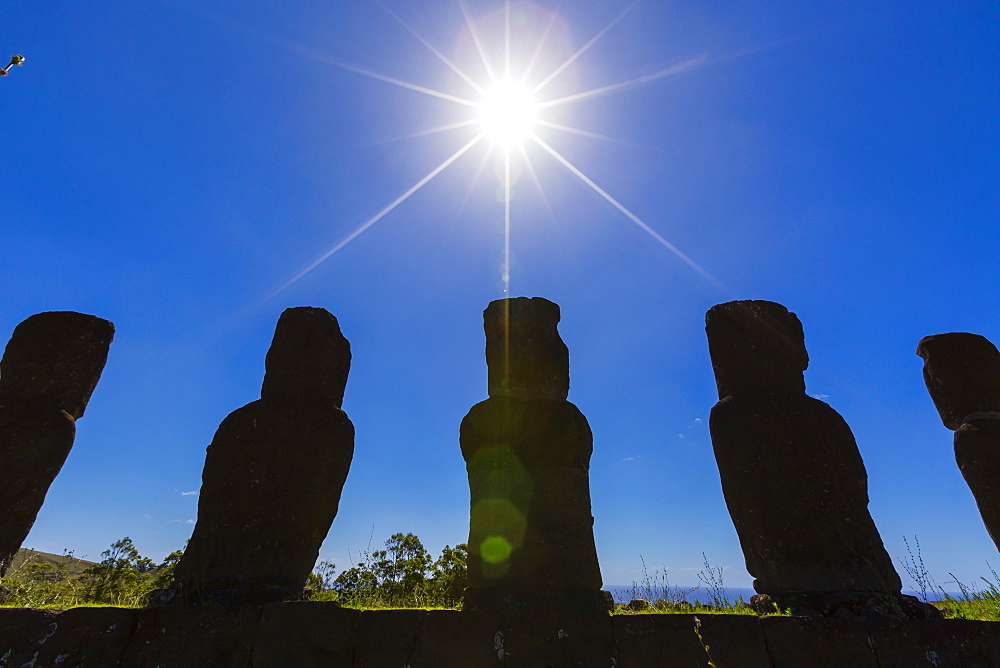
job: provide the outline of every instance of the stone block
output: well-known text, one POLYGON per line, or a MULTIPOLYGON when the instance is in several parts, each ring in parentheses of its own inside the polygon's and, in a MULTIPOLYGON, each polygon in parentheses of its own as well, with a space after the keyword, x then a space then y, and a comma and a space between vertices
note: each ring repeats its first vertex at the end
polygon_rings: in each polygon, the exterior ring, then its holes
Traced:
POLYGON ((614 664, 614 638, 611 615, 587 615, 557 616, 541 612, 533 614, 509 615, 506 619, 504 639, 505 666, 567 666, 605 668, 614 664))
POLYGON ((58 612, 47 610, 23 609, 13 608, 9 609, 0 609, 0 666, 19 667, 31 663, 42 651, 46 642, 54 635, 58 628, 58 612))
POLYGON ((770 668, 771 664, 762 630, 758 618, 751 615, 636 614, 613 616, 616 666, 620 668, 656 666, 707 666, 710 659, 719 667, 736 666, 743 668, 770 668), (700 641, 696 629, 702 634, 700 641))
POLYGON ((372 610, 361 612, 357 646, 354 665, 369 668, 398 668, 406 665, 414 650, 427 610, 372 610))
POLYGON ((62 612, 54 619, 55 631, 39 648, 35 666, 117 666, 122 659, 138 618, 139 610, 107 607, 95 608, 79 607, 62 612))
POLYGON ((825 618, 783 617, 775 616, 762 618, 761 623, 768 650, 775 668, 801 668, 805 666, 812 668, 879 668, 879 663, 873 650, 869 627, 865 622, 859 621, 825 618))
POLYGON ((199 609, 172 607, 146 608, 140 611, 134 633, 128 643, 122 665, 131 667, 188 668, 195 666, 212 666, 241 667, 250 666, 255 639, 262 610, 257 607, 229 610, 219 608, 199 609))
POLYGON ((1000 624, 993 622, 957 620, 920 620, 893 623, 889 622, 873 623, 871 635, 880 668, 918 668, 922 666, 942 668, 967 668, 1000 666, 1000 624))
POLYGON ((305 602, 278 603, 265 606, 257 629, 252 665, 261 668, 284 666, 350 666, 355 664, 355 650, 358 639, 358 628, 362 612, 358 610, 343 608, 333 602, 305 602))
POLYGON ((505 622, 501 616, 486 612, 428 611, 422 625, 412 654, 407 664, 411 668, 486 668, 513 664, 505 664, 506 650, 505 622))

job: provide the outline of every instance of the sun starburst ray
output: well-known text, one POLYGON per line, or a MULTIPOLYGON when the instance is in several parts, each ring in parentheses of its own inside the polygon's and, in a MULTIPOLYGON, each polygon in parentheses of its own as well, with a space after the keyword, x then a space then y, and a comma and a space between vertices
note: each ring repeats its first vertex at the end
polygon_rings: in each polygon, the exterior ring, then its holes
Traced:
POLYGON ((559 10, 564 3, 560 2, 556 9, 550 13, 549 18, 532 55, 521 72, 521 80, 526 83, 542 52, 547 39, 559 16, 559 10))
POLYGON ((719 289, 726 290, 725 286, 680 250, 593 181, 567 159, 545 142, 537 134, 531 133, 531 138, 539 145, 572 173, 654 239, 719 289))
POLYGON ((543 119, 536 119, 534 124, 541 126, 594 139, 618 143, 628 143, 613 137, 599 134, 553 122, 547 121, 543 119))
POLYGON ((537 189, 545 206, 550 218, 555 219, 555 215, 553 210, 532 162, 529 157, 525 145, 521 144, 518 147, 520 151, 524 165, 537 189))
POLYGON ((509 296, 510 292, 510 240, 511 236, 510 215, 511 200, 510 155, 510 147, 506 146, 504 150, 504 186, 505 190, 504 203, 504 263, 502 275, 502 279, 504 286, 504 294, 509 296))
POLYGON ((303 278, 336 253, 342 249, 405 201, 483 139, 484 135, 480 133, 421 179, 415 184, 392 202, 366 221, 341 241, 332 247, 303 269, 269 294, 264 300, 269 300, 303 278))
POLYGON ((638 0, 628 7, 614 19, 604 28, 579 49, 537 85, 533 88, 532 93, 537 93, 552 81, 581 56, 585 53, 630 12, 639 4, 640 0, 638 0))
POLYGON ((505 0, 504 7, 504 64, 505 68, 504 75, 505 79, 509 80, 511 75, 510 70, 510 0, 505 0))
POLYGON ((479 54, 483 64, 491 83, 495 83, 497 80, 476 29, 466 0, 459 0, 459 4, 465 19, 467 27, 479 54))
POLYGON ((350 71, 398 86, 467 106, 475 107, 479 104, 474 101, 470 100, 401 80, 362 68, 331 58, 325 61, 346 70, 350 71))
POLYGON ((419 41, 426 48, 472 88, 481 95, 485 93, 484 89, 473 79, 444 55, 397 14, 384 4, 380 2, 378 4, 419 41))
POLYGON ((464 205, 468 200, 472 193, 474 187, 479 181, 493 152, 493 148, 489 146, 484 150, 482 159, 473 173, 469 181, 469 185, 465 192, 462 202, 464 205))
POLYGON ((416 132, 401 136, 394 137, 377 143, 380 144, 386 144, 416 138, 437 134, 459 129, 470 127, 479 123, 478 119, 468 119, 459 121, 416 132))
POLYGON ((633 79, 593 89, 538 103, 538 108, 543 109, 580 100, 591 97, 617 92, 626 88, 643 84, 671 75, 679 73, 705 63, 708 57, 704 54, 700 56, 659 71, 633 79))

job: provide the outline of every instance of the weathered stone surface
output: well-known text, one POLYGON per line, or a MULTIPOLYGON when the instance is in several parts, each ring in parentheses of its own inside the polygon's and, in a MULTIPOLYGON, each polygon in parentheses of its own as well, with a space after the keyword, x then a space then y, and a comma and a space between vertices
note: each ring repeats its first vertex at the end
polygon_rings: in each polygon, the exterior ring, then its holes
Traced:
POLYGON ((329 602, 297 602, 272 604, 265 607, 259 623, 253 651, 252 665, 264 668, 279 666, 350 666, 355 664, 355 650, 358 639, 358 629, 361 611, 342 608, 329 602))
POLYGON ((278 402, 341 407, 350 368, 351 358, 350 344, 341 332, 337 319, 325 309, 319 308, 300 307, 287 309, 278 321, 272 343, 265 360, 266 373, 262 384, 261 399, 273 404, 278 402))
POLYGON ((16 398, 35 405, 49 407, 64 411, 75 420, 81 418, 104 369, 115 328, 111 322, 94 316, 73 312, 45 312, 30 317, 16 327, 0 361, 0 397, 7 399, 16 398))
POLYGON ((59 613, 48 610, 20 609, 0 609, 0 666, 9 667, 28 665, 37 656, 45 642, 55 633, 58 627, 57 620, 59 613))
POLYGON ((929 392, 946 427, 955 431, 954 444, 956 461, 975 498, 986 528, 1000 550, 1000 353, 988 339, 979 335, 964 333, 950 333, 925 337, 918 345, 917 354, 924 358, 924 377, 929 392))
POLYGON ((482 668, 505 665, 505 623, 501 616, 485 612, 435 610, 426 612, 412 655, 405 665, 415 668, 482 668))
POLYGON ((0 666, 271 666, 446 667, 491 666, 706 666, 710 656, 714 665, 753 668, 773 666, 987 667, 1000 665, 1000 623, 960 620, 874 621, 721 615, 658 614, 573 616, 410 610, 358 612, 327 601, 250 607, 239 610, 176 608, 123 609, 109 608, 80 608, 65 612, 24 609, 0 609, 0 666))
POLYGON ((37 656, 34 666, 117 666, 122 659, 138 618, 139 611, 134 609, 81 607, 62 612, 53 619, 54 629, 51 636, 37 646, 37 656))
POLYGON ((114 329, 110 322, 93 316, 70 312, 48 312, 32 316, 17 326, 0 362, 0 516, 0 577, 4 574, 32 526, 53 480, 57 476, 73 445, 75 434, 75 420, 82 416, 105 364, 114 329))
POLYGON ((349 364, 349 351, 333 316, 320 309, 287 309, 279 322, 272 348, 280 353, 268 357, 267 396, 233 412, 223 421, 207 451, 196 529, 175 572, 177 599, 196 604, 202 600, 241 603, 266 602, 299 595, 336 513, 353 454, 354 427, 339 405, 349 364), (301 395, 291 378, 300 373, 301 386, 310 390, 301 395), (296 359, 294 351, 299 350, 307 359, 296 359))
POLYGON ((557 332, 557 325, 560 319, 560 310, 557 304, 543 298, 521 298, 494 300, 483 313, 486 333, 486 354, 488 370, 488 396, 493 397, 513 397, 523 399, 566 399, 569 391, 569 364, 568 349, 557 332))
POLYGON ((591 429, 581 412, 564 398, 568 389, 568 355, 555 330, 559 308, 544 299, 520 299, 494 301, 485 312, 488 363, 491 379, 506 377, 514 379, 506 385, 491 381, 490 398, 474 406, 461 424, 460 445, 467 465, 471 495, 468 586, 465 599, 466 610, 575 609, 580 615, 609 610, 610 598, 600 590, 601 578, 594 541, 589 486, 589 462, 593 447, 591 429), (510 375, 494 367, 504 365, 503 339, 509 329, 510 335, 510 375))
POLYGON ((614 665, 620 668, 656 666, 707 666, 710 657, 716 666, 738 666, 742 668, 770 668, 771 663, 758 618, 750 615, 718 615, 640 614, 636 615, 620 615, 612 617, 616 648, 614 665), (695 631, 701 634, 700 640, 695 631))
POLYGON ((808 360, 797 318, 778 304, 754 301, 722 304, 710 309, 705 322, 721 399, 712 409, 709 425, 726 500, 757 592, 769 595, 782 607, 806 614, 839 615, 887 614, 905 616, 899 596, 901 584, 868 510, 867 475, 852 433, 842 417, 825 403, 804 395, 803 371, 808 360))
POLYGON ((916 354, 924 359, 923 373, 928 390, 945 426, 955 431, 965 422, 965 418, 974 413, 1000 413, 1000 351, 985 337, 969 333, 947 333, 924 337, 918 344, 916 354))
POLYGON ((808 357, 805 347, 802 325, 796 316, 780 304, 759 300, 747 300, 723 303, 713 307, 706 315, 709 349, 720 398, 758 392, 783 392, 801 394, 805 391, 803 372, 808 367, 808 357))
POLYGON ((241 667, 250 665, 261 612, 260 607, 248 607, 234 611, 217 608, 194 609, 184 608, 156 607, 140 610, 135 630, 129 641, 121 665, 166 668, 188 668, 192 666, 224 666, 241 667))
POLYGON ((763 618, 761 624, 774 668, 799 668, 806 666, 813 668, 843 668, 849 666, 853 668, 880 667, 872 648, 868 625, 862 621, 831 619, 811 619, 800 617, 784 617, 776 616, 763 618))
POLYGON ((970 418, 956 430, 954 440, 955 456, 962 474, 973 494, 987 530, 999 550, 1000 548, 1000 413, 995 417, 979 416, 970 418))
POLYGON ((554 615, 536 612, 525 614, 512 614, 507 617, 504 639, 505 663, 510 666, 565 666, 605 668, 614 664, 614 640, 611 615, 554 615))
POLYGON ((365 610, 361 614, 355 658, 355 666, 376 666, 389 668, 407 665, 409 658, 413 655, 419 633, 427 611, 423 610, 365 610))
POLYGON ((991 667, 1000 665, 1000 634, 995 623, 956 619, 943 621, 880 622, 872 624, 870 635, 880 668, 916 668, 922 666, 945 668, 991 667))

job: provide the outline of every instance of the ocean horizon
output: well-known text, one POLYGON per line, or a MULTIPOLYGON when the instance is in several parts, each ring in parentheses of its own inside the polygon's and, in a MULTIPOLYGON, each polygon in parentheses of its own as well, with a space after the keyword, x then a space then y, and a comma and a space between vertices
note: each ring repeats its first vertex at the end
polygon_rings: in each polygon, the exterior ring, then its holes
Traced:
MULTIPOLYGON (((675 586, 671 585, 666 592, 663 587, 647 587, 643 585, 636 584, 632 585, 607 585, 602 588, 611 593, 616 603, 621 604, 637 598, 651 601, 660 598, 665 598, 678 602, 682 600, 692 603, 711 603, 712 597, 705 586, 675 586)), ((756 592, 753 588, 725 587, 723 595, 729 603, 734 603, 741 599, 747 603, 756 592)), ((912 590, 902 590, 903 594, 921 598, 920 593, 912 590)), ((944 592, 948 596, 961 600, 963 595, 958 592, 944 592)), ((941 596, 932 593, 927 600, 941 600, 941 596)))

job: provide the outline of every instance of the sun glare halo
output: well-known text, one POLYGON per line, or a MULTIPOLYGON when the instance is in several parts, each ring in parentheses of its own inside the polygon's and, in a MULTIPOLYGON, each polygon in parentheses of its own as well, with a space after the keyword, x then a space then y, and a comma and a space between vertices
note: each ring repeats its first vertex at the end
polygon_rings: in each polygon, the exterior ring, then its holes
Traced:
POLYGON ((530 89, 521 82, 513 79, 506 79, 495 83, 493 87, 486 90, 478 106, 479 112, 477 120, 483 132, 491 141, 504 147, 510 147, 518 144, 530 135, 537 121, 538 106, 530 89))

